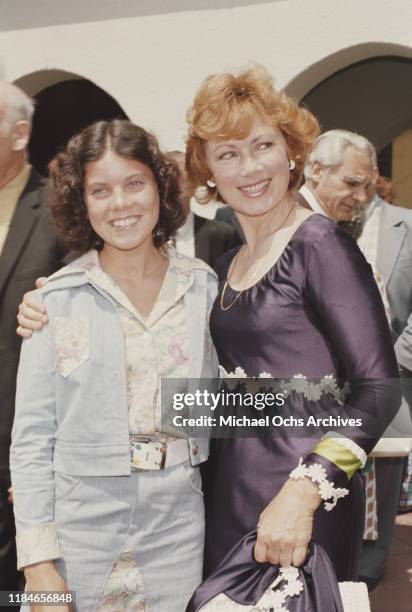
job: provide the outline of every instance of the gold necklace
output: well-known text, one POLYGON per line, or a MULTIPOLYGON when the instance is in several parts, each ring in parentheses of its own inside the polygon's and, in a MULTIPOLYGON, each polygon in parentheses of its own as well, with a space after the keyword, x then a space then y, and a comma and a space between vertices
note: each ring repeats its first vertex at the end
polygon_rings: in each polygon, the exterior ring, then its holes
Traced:
MULTIPOLYGON (((230 309, 236 302, 240 297, 244 290, 240 290, 230 304, 225 307, 223 303, 225 294, 228 284, 228 278, 226 278, 225 282, 220 298, 220 306, 222 311, 226 311, 230 309)), ((285 224, 294 209, 295 209, 296 205, 295 203, 288 212, 286 216, 278 227, 274 230, 274 234, 281 229, 281 227, 285 224)), ((240 251, 235 256, 234 264, 231 272, 231 276, 233 276, 237 261, 237 258, 240 251)))
POLYGON ((243 290, 239 291, 233 300, 228 306, 224 306, 223 304, 224 296, 228 283, 227 279, 226 279, 222 293, 220 299, 220 306, 222 311, 226 311, 229 310, 240 297, 240 296, 243 292, 243 290))

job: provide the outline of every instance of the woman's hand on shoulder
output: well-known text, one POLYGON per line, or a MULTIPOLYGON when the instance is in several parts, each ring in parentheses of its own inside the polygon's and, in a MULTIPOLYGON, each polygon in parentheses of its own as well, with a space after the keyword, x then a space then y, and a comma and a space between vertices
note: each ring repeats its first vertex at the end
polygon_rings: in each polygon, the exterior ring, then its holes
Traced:
POLYGON ((290 565, 299 566, 304 563, 313 528, 313 516, 321 501, 317 486, 308 479, 294 480, 288 479, 279 492, 268 505, 261 514, 258 525, 257 540, 254 551, 256 561, 263 563, 267 562, 280 565, 285 567, 290 565))
MULTIPOLYGON (((30 291, 23 296, 23 300, 19 307, 19 309, 17 317, 18 325, 16 333, 23 338, 30 338, 32 334, 32 331, 40 331, 48 321, 47 313, 45 308, 42 303, 37 300, 33 295, 34 291, 30 291)), ((45 284, 46 278, 42 277, 36 280, 36 288, 40 288, 45 284)))
MULTIPOLYGON (((28 566, 24 570, 26 581, 26 591, 30 591, 45 592, 50 591, 64 593, 70 592, 66 583, 57 571, 53 561, 47 561, 28 566)), ((73 609, 69 604, 56 606, 52 605, 30 605, 30 612, 69 612, 73 609)))

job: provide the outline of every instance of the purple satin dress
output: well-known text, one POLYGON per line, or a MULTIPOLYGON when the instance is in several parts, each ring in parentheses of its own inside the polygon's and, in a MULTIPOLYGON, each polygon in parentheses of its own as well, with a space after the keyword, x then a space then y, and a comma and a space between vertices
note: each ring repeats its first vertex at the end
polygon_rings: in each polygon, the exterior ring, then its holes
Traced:
MULTIPOLYGON (((251 377, 258 377, 263 371, 275 377, 290 378, 298 374, 313 378, 335 375, 337 379, 397 379, 397 368, 385 312, 371 269, 353 239, 326 217, 316 214, 305 220, 297 230, 276 263, 263 278, 248 290, 243 291, 232 307, 224 312, 220 304, 222 290, 228 269, 237 249, 232 250, 223 256, 218 264, 219 294, 211 314, 211 331, 221 364, 229 373, 240 367, 251 377)), ((330 461, 311 452, 317 440, 304 438, 288 438, 286 431, 282 437, 266 435, 253 438, 212 439, 211 455, 205 470, 206 531, 205 576, 210 575, 229 551, 245 534, 256 529, 259 515, 279 490, 301 457, 306 461, 318 462, 325 466, 330 480, 349 489, 350 493, 329 513, 322 506, 316 511, 313 538, 327 551, 339 581, 356 579, 359 553, 362 539, 364 515, 364 495, 361 477, 357 473, 348 481, 346 474, 330 461)), ((344 407, 346 415, 372 419, 374 435, 379 435, 396 413, 397 406, 387 406, 383 414, 378 402, 370 402, 370 389, 363 383, 352 393, 350 405, 344 407)), ((238 294, 228 286, 223 297, 226 308, 238 294)), ((355 440, 367 453, 374 445, 373 439, 360 439, 355 440)))

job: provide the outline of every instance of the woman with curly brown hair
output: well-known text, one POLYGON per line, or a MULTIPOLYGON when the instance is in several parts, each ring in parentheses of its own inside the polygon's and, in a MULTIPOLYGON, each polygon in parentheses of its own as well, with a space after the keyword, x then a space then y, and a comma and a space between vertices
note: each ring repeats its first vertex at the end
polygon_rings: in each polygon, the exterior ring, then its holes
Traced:
MULTIPOLYGON (((334 409, 338 414, 372 420, 376 435, 383 431, 394 412, 386 404, 387 414, 383 415, 379 392, 370 384, 353 384, 350 400, 341 406, 334 398, 339 392, 336 380, 397 378, 396 365, 384 310, 370 269, 353 240, 328 219, 300 206, 293 196, 301 181, 304 163, 319 130, 316 118, 286 95, 275 90, 270 75, 262 68, 252 68, 237 75, 221 74, 210 76, 201 86, 188 113, 187 170, 194 187, 207 186, 203 201, 217 197, 233 209, 246 237, 246 244, 230 251, 220 259, 218 295, 211 314, 211 330, 223 376, 278 378, 289 382, 288 406, 294 416, 309 414, 315 403, 327 416, 334 409)), ((328 433, 305 438, 305 427, 297 438, 288 435, 287 427, 252 438, 212 439, 206 500, 206 574, 212 573, 231 548, 247 533, 258 529, 254 554, 257 562, 302 566, 312 537, 326 549, 340 580, 356 579, 358 557, 362 538, 363 492, 359 471, 375 441, 358 430, 352 432, 332 426, 328 433)))
POLYGON ((179 202, 178 169, 159 149, 156 138, 128 121, 97 122, 74 137, 50 165, 51 211, 58 234, 68 248, 83 255, 51 277, 37 295, 47 310, 49 323, 23 343, 19 372, 11 460, 19 567, 24 569, 28 591, 75 591, 77 610, 163 610, 181 612, 201 577, 203 549, 204 513, 198 464, 207 458, 208 441, 166 436, 160 416, 160 378, 169 377, 184 379, 216 376, 214 355, 208 331, 208 314, 215 295, 215 276, 203 262, 178 255, 164 246, 183 220, 179 202))

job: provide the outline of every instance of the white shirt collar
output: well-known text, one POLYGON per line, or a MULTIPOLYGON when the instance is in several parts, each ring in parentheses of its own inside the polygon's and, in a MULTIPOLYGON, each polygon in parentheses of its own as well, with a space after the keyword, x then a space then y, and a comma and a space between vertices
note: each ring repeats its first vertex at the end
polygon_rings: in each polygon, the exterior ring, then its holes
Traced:
POLYGON ((382 205, 382 201, 380 197, 379 197, 376 193, 370 202, 367 208, 366 221, 371 218, 372 215, 380 209, 382 205))
POLYGON ((314 212, 328 217, 325 211, 319 203, 310 189, 304 184, 299 190, 299 192, 305 199, 314 212))

